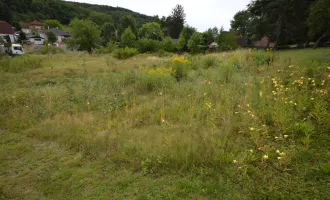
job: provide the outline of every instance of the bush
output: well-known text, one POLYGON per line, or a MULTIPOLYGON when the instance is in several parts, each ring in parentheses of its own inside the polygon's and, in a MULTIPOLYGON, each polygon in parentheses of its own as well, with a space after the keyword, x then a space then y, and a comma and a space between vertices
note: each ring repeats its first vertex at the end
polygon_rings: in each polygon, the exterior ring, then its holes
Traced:
POLYGON ((120 48, 114 51, 114 54, 113 54, 115 58, 120 59, 126 59, 134 56, 138 54, 138 50, 134 48, 130 48, 126 47, 127 48, 120 48))
POLYGON ((140 53, 153 52, 157 52, 160 48, 160 43, 159 41, 145 38, 138 40, 138 48, 140 53))
POLYGON ((179 57, 175 57, 171 59, 171 66, 173 70, 173 74, 177 81, 181 81, 183 79, 187 78, 188 74, 191 69, 191 64, 187 59, 179 57))
POLYGON ((104 47, 96 49, 93 50, 93 53, 98 54, 108 54, 114 52, 115 49, 116 51, 117 46, 113 42, 109 42, 106 47, 104 47))
POLYGON ((37 57, 30 56, 24 55, 26 56, 18 56, 13 58, 7 57, 2 58, 0 61, 0 67, 1 71, 17 73, 24 71, 30 70, 31 69, 35 69, 43 67, 42 63, 42 59, 37 57))
POLYGON ((170 52, 174 52, 175 50, 175 44, 173 42, 172 38, 168 37, 164 39, 161 43, 161 48, 163 51, 170 52))
POLYGON ((270 58, 270 57, 269 53, 263 52, 252 52, 251 57, 254 64, 254 65, 258 66, 265 65, 269 64, 270 58))

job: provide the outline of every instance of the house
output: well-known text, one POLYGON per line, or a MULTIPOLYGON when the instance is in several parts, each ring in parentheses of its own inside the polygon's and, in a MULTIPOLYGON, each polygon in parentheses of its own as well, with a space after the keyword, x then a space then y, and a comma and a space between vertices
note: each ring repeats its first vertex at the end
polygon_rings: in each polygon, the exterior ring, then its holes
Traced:
POLYGON ((14 37, 15 32, 13 28, 10 24, 5 21, 1 21, 0 19, 0 37, 7 37, 8 34, 11 43, 15 42, 15 35, 14 37))
POLYGON ((47 34, 45 34, 49 31, 53 32, 57 37, 56 45, 59 46, 61 46, 65 39, 70 38, 71 36, 71 34, 67 32, 65 32, 57 28, 50 28, 52 29, 45 30, 40 32, 40 36, 45 38, 46 40, 47 38, 47 34))
POLYGON ((215 49, 219 47, 217 46, 219 46, 217 42, 213 42, 209 44, 208 47, 210 49, 215 49))
POLYGON ((31 21, 33 22, 29 22, 24 24, 23 23, 22 30, 25 34, 31 34, 33 29, 42 30, 43 30, 43 24, 41 22, 37 21, 31 21))
POLYGON ((271 42, 269 38, 266 36, 265 36, 259 40, 255 42, 254 41, 254 46, 257 48, 273 48, 275 47, 275 43, 271 42))
POLYGON ((32 36, 34 37, 30 37, 29 40, 29 41, 31 44, 42 45, 44 44, 44 40, 46 40, 42 37, 38 36, 32 36))

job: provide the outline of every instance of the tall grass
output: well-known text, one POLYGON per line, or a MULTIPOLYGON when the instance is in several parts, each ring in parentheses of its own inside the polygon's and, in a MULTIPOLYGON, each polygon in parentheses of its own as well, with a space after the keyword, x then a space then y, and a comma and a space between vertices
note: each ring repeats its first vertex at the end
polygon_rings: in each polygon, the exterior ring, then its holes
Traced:
MULTIPOLYGON (((29 80, 24 88, 15 83, 2 85, 0 93, 0 127, 5 130, 18 133, 39 140, 58 143, 64 149, 80 153, 89 160, 109 159, 117 167, 125 168, 150 178, 179 173, 183 176, 215 181, 224 180, 233 189, 226 191, 243 199, 326 199, 329 193, 327 181, 330 169, 329 157, 330 105, 329 99, 330 85, 330 72, 329 63, 318 63, 313 66, 301 67, 298 63, 292 64, 289 59, 270 52, 260 52, 241 51, 210 56, 182 57, 175 57, 160 65, 151 65, 122 71, 114 70, 93 74, 87 70, 71 78, 58 76, 50 80, 29 80)), ((211 192, 203 192, 199 194, 211 199, 222 193, 211 188, 211 192)), ((28 64, 13 71, 18 73, 28 64)), ((13 62, 22 62, 23 57, 13 62)), ((16 80, 6 77, 10 81, 16 80)))

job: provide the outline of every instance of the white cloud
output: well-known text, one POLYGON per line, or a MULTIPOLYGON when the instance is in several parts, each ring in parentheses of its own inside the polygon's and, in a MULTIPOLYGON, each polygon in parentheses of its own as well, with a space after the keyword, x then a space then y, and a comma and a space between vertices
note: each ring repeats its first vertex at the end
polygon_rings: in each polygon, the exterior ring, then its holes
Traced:
POLYGON ((184 7, 186 15, 186 22, 191 26, 196 27, 200 31, 204 31, 211 27, 216 26, 220 28, 222 25, 227 31, 230 27, 230 21, 238 10, 246 9, 246 5, 252 0, 230 0, 232 1, 224 0, 198 0, 200 1, 192 0, 164 0, 160 1, 152 0, 134 0, 136 1, 128 0, 73 0, 75 1, 96 4, 113 6, 114 7, 121 7, 125 8, 144 14, 152 16, 156 15, 163 16, 168 16, 173 8, 176 4, 180 4, 184 7))

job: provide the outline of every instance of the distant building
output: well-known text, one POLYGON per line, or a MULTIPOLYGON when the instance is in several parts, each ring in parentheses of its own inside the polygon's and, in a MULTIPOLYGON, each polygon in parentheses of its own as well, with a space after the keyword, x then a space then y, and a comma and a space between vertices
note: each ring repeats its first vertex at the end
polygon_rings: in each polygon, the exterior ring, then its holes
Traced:
POLYGON ((33 29, 42 30, 44 29, 43 24, 41 22, 37 21, 31 21, 33 22, 29 22, 24 24, 23 23, 22 30, 25 34, 31 34, 33 29))
POLYGON ((258 47, 261 48, 273 48, 275 47, 275 43, 271 42, 269 38, 266 36, 265 36, 259 40, 254 42, 254 46, 258 48, 258 47))
POLYGON ((213 42, 209 44, 208 47, 210 49, 217 49, 219 46, 217 42, 213 42))
POLYGON ((45 30, 40 32, 40 36, 46 39, 47 39, 47 34, 45 34, 49 31, 53 32, 57 37, 56 45, 59 46, 61 46, 65 39, 70 38, 71 36, 71 34, 67 32, 65 32, 57 28, 50 28, 52 29, 45 30))
POLYGON ((15 42, 15 32, 12 26, 13 25, 11 25, 5 21, 0 21, 0 36, 2 37, 6 37, 8 34, 11 43, 15 42))
POLYGON ((32 36, 34 37, 30 37, 29 40, 29 41, 31 44, 42 45, 44 44, 44 40, 46 40, 42 37, 38 36, 32 36))

